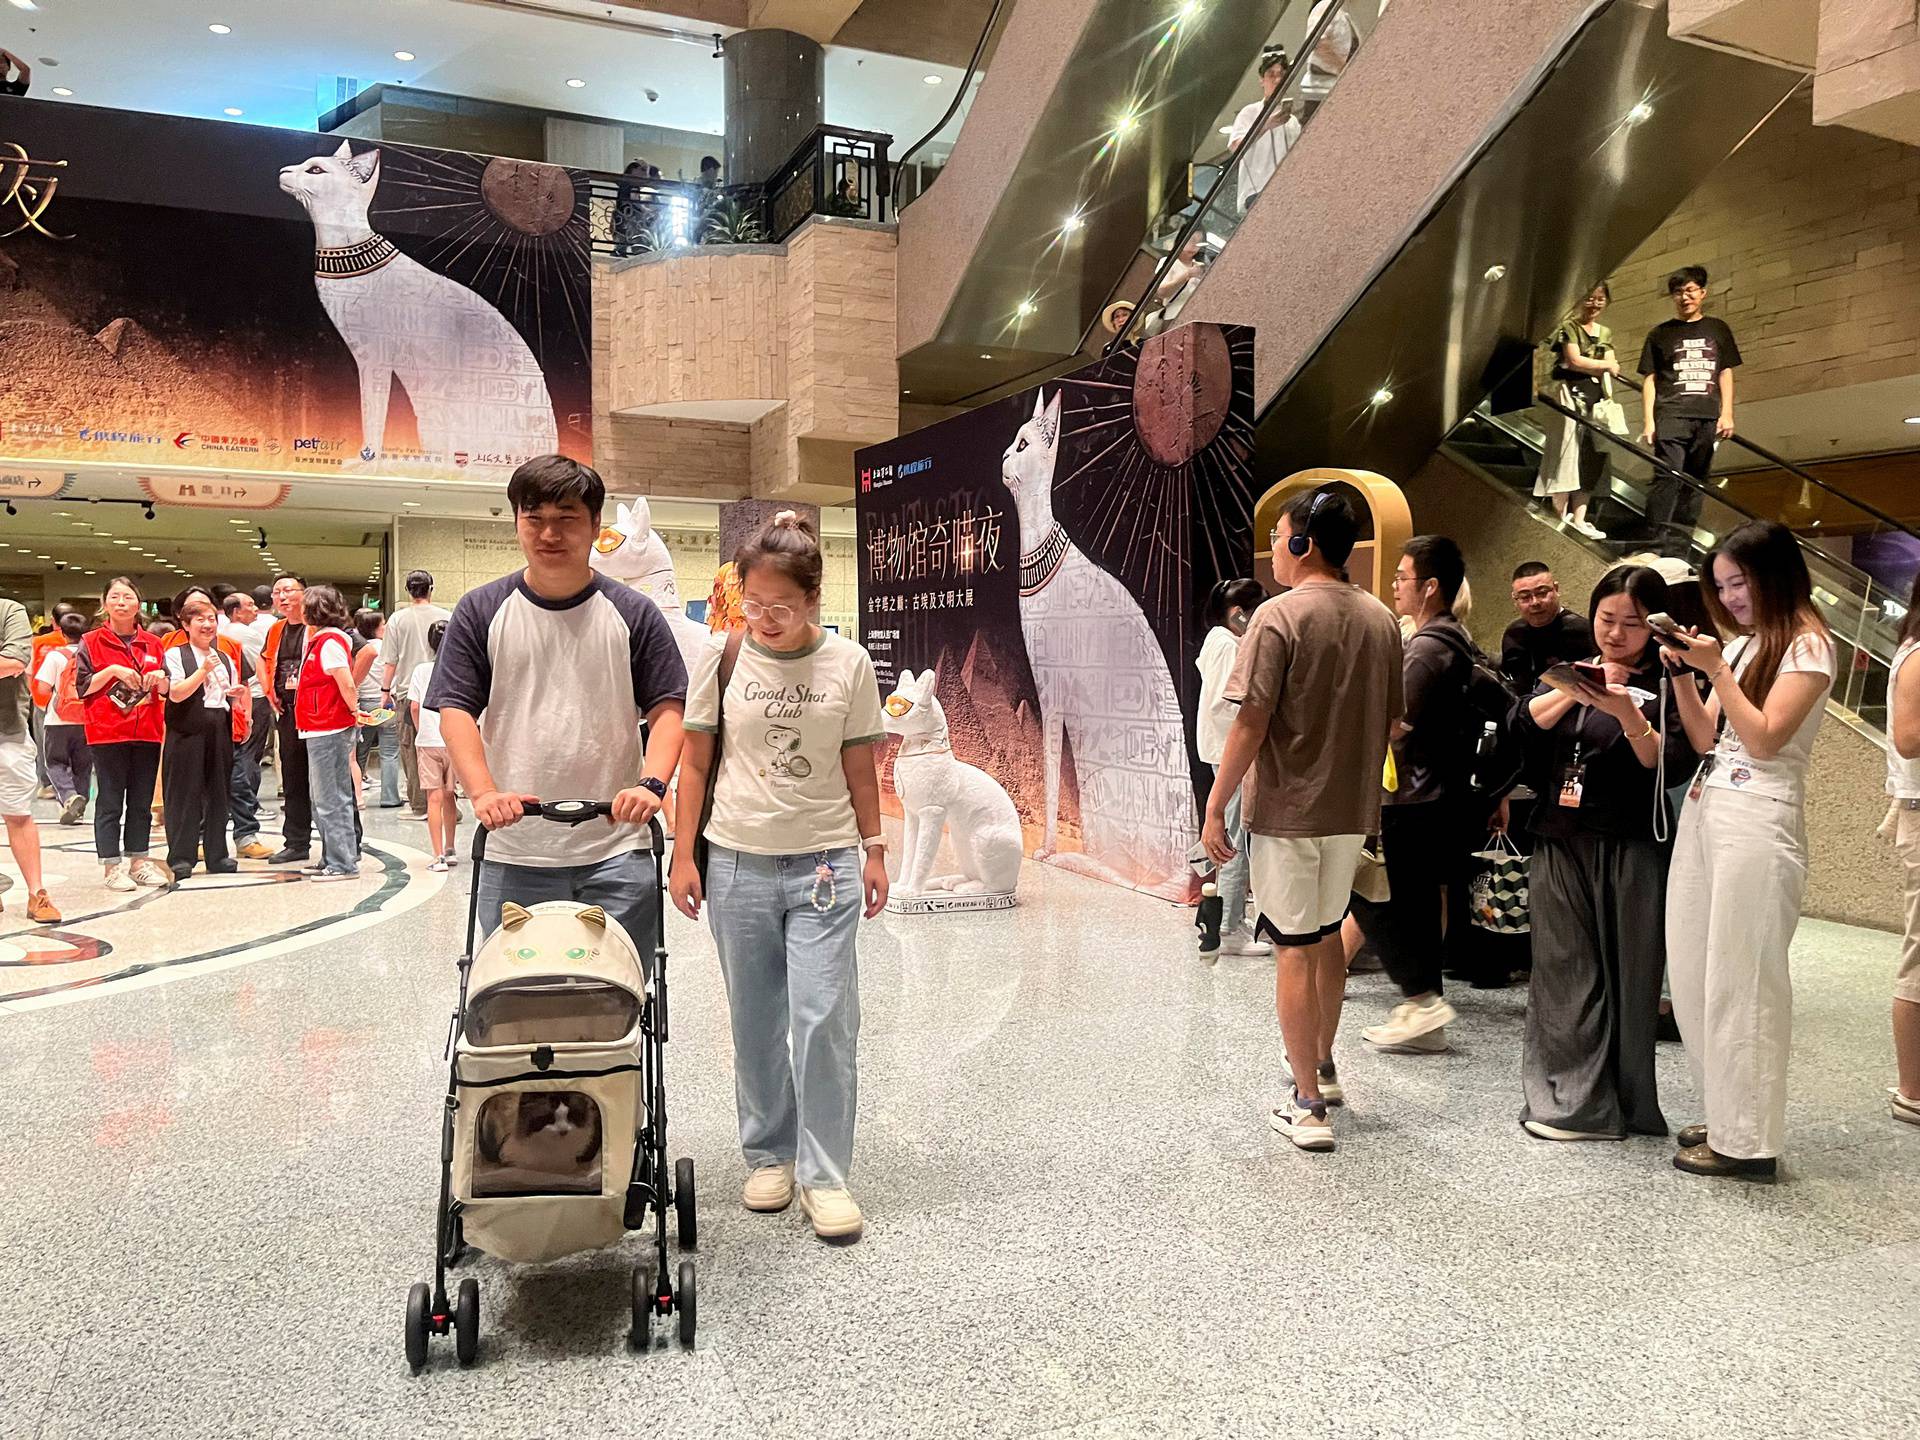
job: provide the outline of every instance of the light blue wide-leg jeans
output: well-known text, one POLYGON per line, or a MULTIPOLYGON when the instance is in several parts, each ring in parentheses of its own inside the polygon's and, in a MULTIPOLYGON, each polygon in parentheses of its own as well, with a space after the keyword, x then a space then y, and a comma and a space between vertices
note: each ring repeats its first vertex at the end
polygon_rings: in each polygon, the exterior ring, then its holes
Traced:
POLYGON ((861 852, 852 848, 784 856, 756 856, 713 845, 704 890, 730 1002, 738 1119, 744 1156, 750 1169, 794 1162, 797 1182, 811 1189, 844 1188, 851 1169, 857 1101, 858 983, 855 937, 863 904, 861 852), (824 857, 834 873, 832 902, 815 872, 824 857))

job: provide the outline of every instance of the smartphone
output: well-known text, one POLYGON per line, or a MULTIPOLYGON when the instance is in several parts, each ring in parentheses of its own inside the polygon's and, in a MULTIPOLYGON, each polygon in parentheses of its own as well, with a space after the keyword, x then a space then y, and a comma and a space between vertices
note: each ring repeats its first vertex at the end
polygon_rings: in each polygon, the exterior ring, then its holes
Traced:
POLYGON ((1678 625, 1668 613, 1655 611, 1646 618, 1650 629, 1654 631, 1657 642, 1668 649, 1684 650, 1688 648, 1678 625))
POLYGON ((1556 689, 1577 698, 1606 690, 1605 672, 1602 667, 1586 663, 1563 663, 1552 664, 1541 676, 1543 682, 1556 689))
POLYGON ((1582 681, 1596 689, 1605 691, 1609 684, 1606 672, 1602 665, 1586 662, 1575 662, 1570 667, 1575 675, 1582 681))

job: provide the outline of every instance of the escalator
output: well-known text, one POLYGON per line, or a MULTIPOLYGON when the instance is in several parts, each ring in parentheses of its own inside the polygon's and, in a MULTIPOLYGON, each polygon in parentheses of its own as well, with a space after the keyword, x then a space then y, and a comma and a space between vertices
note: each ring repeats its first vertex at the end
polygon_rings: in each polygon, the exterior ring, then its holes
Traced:
POLYGON ((1587 520, 1603 534, 1594 538, 1563 527, 1562 536, 1608 564, 1647 551, 1682 558, 1699 570, 1713 546, 1739 525, 1755 518, 1780 522, 1795 534, 1813 578, 1814 598, 1839 647, 1839 667, 1831 702, 1853 726, 1877 737, 1886 731, 1888 667, 1895 651, 1914 561, 1920 557, 1920 533, 1737 434, 1720 444, 1709 478, 1702 482, 1664 465, 1633 439, 1615 435, 1542 393, 1531 407, 1497 414, 1485 403, 1463 421, 1441 446, 1441 454, 1552 521, 1545 502, 1532 495, 1544 451, 1563 426, 1572 428, 1577 443, 1594 447, 1606 462, 1587 520), (1649 499, 1662 486, 1694 498, 1700 513, 1692 525, 1655 526, 1648 521, 1649 499), (1785 474, 1793 483, 1783 486, 1771 477, 1785 474))

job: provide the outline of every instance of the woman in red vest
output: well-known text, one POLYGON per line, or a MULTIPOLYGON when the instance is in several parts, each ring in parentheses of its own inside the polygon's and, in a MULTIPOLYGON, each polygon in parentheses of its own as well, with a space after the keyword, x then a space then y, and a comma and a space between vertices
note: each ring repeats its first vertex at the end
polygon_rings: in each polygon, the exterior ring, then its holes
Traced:
POLYGON ((147 855, 151 831, 150 802, 158 773, 163 733, 162 701, 156 697, 166 686, 161 643, 140 626, 140 593, 130 578, 118 577, 109 582, 103 595, 104 625, 86 633, 76 645, 76 686, 83 700, 87 741, 93 753, 98 791, 94 822, 96 852, 105 867, 107 888, 125 893, 141 886, 164 889, 173 884, 171 871, 147 855))
POLYGON ((358 846, 356 840, 356 794, 350 765, 357 732, 357 687, 353 678, 351 641, 345 630, 350 614, 339 592, 332 586, 317 585, 305 590, 306 633, 295 698, 296 730, 306 749, 311 806, 322 849, 322 863, 301 872, 317 882, 351 879, 358 877, 358 846))

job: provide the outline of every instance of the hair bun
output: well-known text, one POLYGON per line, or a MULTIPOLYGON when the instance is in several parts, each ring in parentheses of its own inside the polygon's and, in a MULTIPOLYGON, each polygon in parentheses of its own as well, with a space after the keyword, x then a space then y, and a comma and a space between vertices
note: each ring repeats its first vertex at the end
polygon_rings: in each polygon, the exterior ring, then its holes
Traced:
POLYGON ((773 519, 773 524, 777 527, 794 527, 799 525, 800 517, 797 511, 788 509, 777 512, 773 519))

